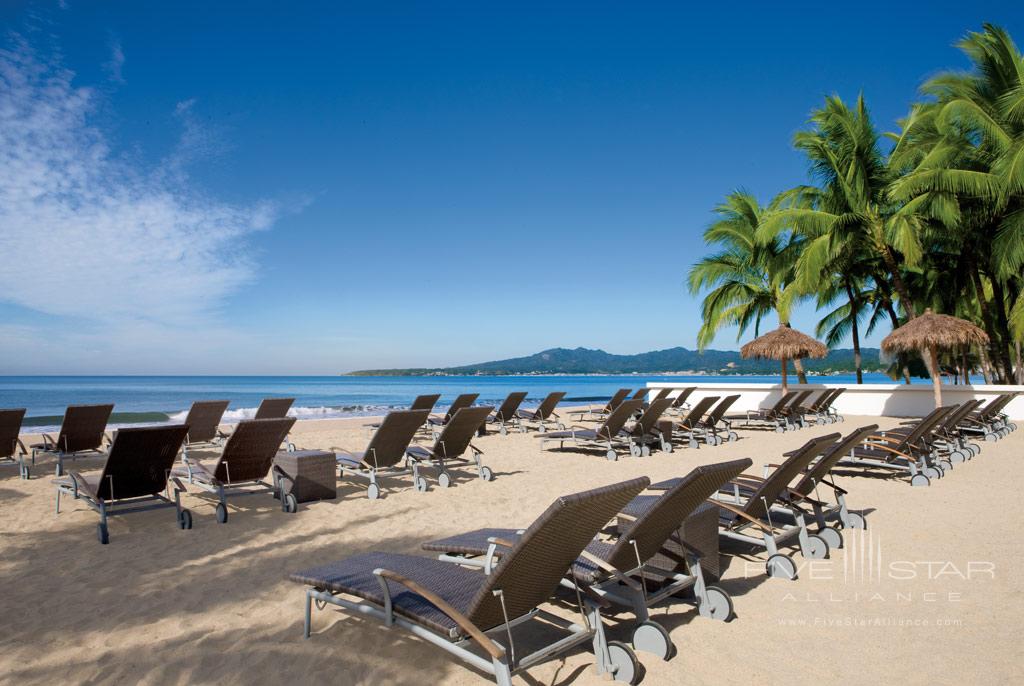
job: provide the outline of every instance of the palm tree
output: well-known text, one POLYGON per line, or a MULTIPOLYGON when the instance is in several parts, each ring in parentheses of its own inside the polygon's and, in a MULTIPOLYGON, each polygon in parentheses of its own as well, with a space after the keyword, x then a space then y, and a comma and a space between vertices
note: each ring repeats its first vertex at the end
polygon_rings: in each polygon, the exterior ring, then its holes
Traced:
MULTIPOLYGON (((693 265, 689 274, 689 290, 695 295, 708 289, 702 304, 703 322, 697 337, 698 348, 703 350, 723 327, 737 326, 739 339, 753 325, 755 336, 759 335, 763 319, 775 313, 781 325, 788 325, 791 308, 798 292, 792 287, 794 262, 799 251, 799 238, 792 235, 773 236, 763 242, 756 237, 762 221, 773 212, 777 205, 774 201, 764 208, 750 192, 739 190, 726 196, 726 200, 714 209, 717 218, 704 232, 705 243, 719 248, 716 252, 703 258, 693 265)), ((800 383, 806 383, 806 375, 799 360, 793 360, 800 383)))

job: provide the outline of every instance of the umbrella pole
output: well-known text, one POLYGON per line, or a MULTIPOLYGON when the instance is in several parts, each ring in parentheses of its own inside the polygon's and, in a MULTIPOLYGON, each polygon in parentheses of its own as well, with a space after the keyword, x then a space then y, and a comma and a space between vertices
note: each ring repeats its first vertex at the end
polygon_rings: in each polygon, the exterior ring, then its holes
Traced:
POLYGON ((781 361, 782 390, 783 394, 787 393, 787 361, 784 356, 781 361))
POLYGON ((942 406, 942 395, 941 382, 937 352, 935 347, 929 347, 928 352, 931 368, 931 372, 933 383, 935 402, 936 409, 942 406))

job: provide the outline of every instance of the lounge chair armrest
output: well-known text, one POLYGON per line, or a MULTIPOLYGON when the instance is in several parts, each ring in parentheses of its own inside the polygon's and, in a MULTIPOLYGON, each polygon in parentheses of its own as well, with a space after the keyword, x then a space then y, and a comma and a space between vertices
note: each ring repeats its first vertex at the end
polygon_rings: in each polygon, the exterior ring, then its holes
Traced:
POLYGON ((611 575, 617 580, 637 592, 643 591, 640 583, 628 577, 615 567, 593 554, 586 550, 580 552, 580 556, 611 575))
POLYGON ((41 436, 43 440, 44 448, 48 450, 56 446, 56 442, 54 438, 50 435, 46 433, 42 433, 41 436))
POLYGON ((471 443, 470 442, 469 446, 472 451, 476 454, 479 455, 483 455, 485 451, 483 451, 471 443))
POLYGON ((766 532, 771 533, 772 529, 762 522, 748 515, 740 509, 722 501, 712 499, 708 499, 708 502, 728 511, 756 526, 766 532))
POLYGON ((116 436, 116 432, 112 435, 105 431, 103 435, 104 439, 106 440, 106 444, 108 448, 112 446, 114 438, 116 436))
POLYGON ((89 484, 79 472, 75 471, 68 471, 67 474, 70 478, 72 482, 74 490, 74 497, 76 498, 80 497, 80 493, 84 493, 93 499, 97 499, 97 493, 89 484))
POLYGON ((20 438, 15 438, 17 445, 20 449, 22 455, 26 455, 27 453, 26 447, 20 438))
POLYGON ((507 548, 511 548, 514 547, 515 543, 499 537, 488 537, 487 540, 488 543, 507 548))
POLYGON ((462 614, 439 596, 416 582, 390 570, 379 568, 372 573, 380 578, 392 581, 407 588, 425 599, 443 612, 449 617, 493 658, 499 660, 504 659, 506 650, 492 640, 462 614))
POLYGON ((882 435, 873 435, 868 437, 867 441, 884 441, 890 443, 900 443, 905 439, 882 435))
POLYGON ((638 517, 625 513, 621 512, 616 515, 619 519, 624 519, 628 521, 637 521, 638 517))

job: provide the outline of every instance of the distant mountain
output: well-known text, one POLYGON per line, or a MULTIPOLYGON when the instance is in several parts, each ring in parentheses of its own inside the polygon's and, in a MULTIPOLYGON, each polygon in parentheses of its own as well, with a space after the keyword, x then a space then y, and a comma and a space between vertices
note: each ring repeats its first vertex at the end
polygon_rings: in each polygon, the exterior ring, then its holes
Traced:
MULTIPOLYGON (((780 367, 778 362, 767 360, 743 360, 738 351, 705 350, 697 351, 679 347, 633 355, 615 355, 599 349, 581 348, 576 349, 554 348, 530 356, 447 368, 364 370, 349 373, 358 376, 490 375, 537 374, 619 374, 640 373, 644 374, 689 372, 712 374, 753 374, 776 373, 780 367)), ((821 374, 853 371, 853 351, 849 349, 835 349, 823 360, 803 360, 806 371, 821 374)), ((880 362, 879 349, 865 348, 861 351, 864 371, 884 371, 885 365, 880 362)))

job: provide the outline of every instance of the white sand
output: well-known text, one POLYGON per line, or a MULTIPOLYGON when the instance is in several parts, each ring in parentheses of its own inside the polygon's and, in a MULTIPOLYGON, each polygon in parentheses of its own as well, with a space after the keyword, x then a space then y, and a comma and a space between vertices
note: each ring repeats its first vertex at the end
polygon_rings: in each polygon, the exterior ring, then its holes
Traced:
MULTIPOLYGON (((48 462, 30 482, 18 480, 16 467, 0 465, 0 574, 3 580, 0 628, 0 681, 20 684, 70 682, 379 684, 482 683, 484 677, 409 635, 332 610, 314 613, 314 637, 301 639, 303 589, 285 579, 294 570, 372 549, 417 553, 420 542, 481 526, 525 526, 557 496, 643 474, 655 480, 685 474, 693 465, 744 456, 754 458, 755 470, 814 436, 875 421, 850 417, 846 423, 785 434, 745 431, 735 444, 608 462, 598 455, 541 452, 533 435, 488 436, 478 441, 498 478, 487 484, 466 473, 451 489, 416 493, 407 482, 390 482, 382 500, 368 501, 363 486, 340 484, 338 500, 303 505, 298 515, 285 515, 268 495, 234 499, 228 524, 216 524, 213 503, 205 494, 184 496, 196 519, 193 531, 177 530, 171 509, 112 519, 110 546, 100 546, 95 537, 96 516, 82 505, 67 501, 60 516, 54 516, 48 462)), ((846 532, 847 546, 791 582, 763 577, 760 559, 732 557, 722 585, 733 594, 738 617, 728 624, 700 618, 691 606, 679 603, 657 608, 653 615, 669 629, 680 653, 668 663, 642 653, 647 684, 749 682, 904 684, 1020 681, 1022 671, 1016 633, 1024 612, 1021 573, 1024 550, 1017 538, 1024 516, 1011 495, 1024 444, 1024 430, 984 447, 982 454, 928 488, 912 488, 903 480, 842 476, 851 507, 868 511, 869 531, 846 532), (860 573, 861 543, 880 545, 884 561, 881 579, 860 573)), ((299 447, 364 446, 367 439, 357 420, 300 422, 293 435, 299 447)), ((533 669, 517 683, 584 684, 599 683, 588 654, 581 651, 533 669)), ((629 617, 625 615, 610 628, 611 637, 628 640, 629 617)), ((97 468, 100 458, 72 463, 71 468, 97 468)))

